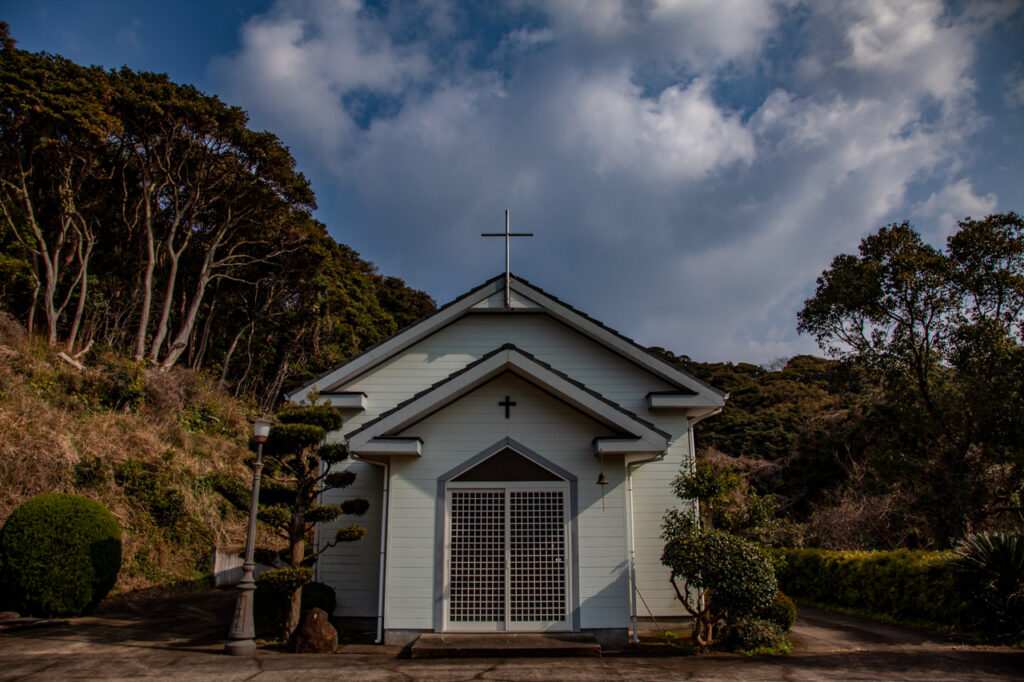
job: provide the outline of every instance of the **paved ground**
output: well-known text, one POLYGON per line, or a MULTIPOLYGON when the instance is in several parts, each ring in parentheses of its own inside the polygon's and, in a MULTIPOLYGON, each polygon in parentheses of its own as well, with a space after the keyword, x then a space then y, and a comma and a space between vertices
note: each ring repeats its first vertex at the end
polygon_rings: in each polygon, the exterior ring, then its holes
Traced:
POLYGON ((400 658, 400 648, 350 645, 333 655, 294 655, 264 651, 252 658, 235 658, 221 654, 233 602, 232 593, 217 592, 141 602, 107 604, 96 616, 71 620, 68 625, 0 634, 0 680, 151 679, 226 680, 284 680, 343 679, 349 682, 368 680, 652 680, 874 680, 977 680, 1024 679, 1024 652, 1004 648, 966 646, 923 632, 803 607, 792 635, 794 653, 778 657, 749 657, 734 655, 679 657, 651 649, 586 659, 483 659, 412 660, 400 658))

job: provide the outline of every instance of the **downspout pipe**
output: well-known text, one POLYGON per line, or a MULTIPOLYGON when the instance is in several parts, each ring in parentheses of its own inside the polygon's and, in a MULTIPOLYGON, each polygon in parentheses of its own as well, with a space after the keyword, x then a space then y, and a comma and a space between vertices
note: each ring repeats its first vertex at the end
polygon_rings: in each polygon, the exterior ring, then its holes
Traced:
POLYGON ((383 471, 381 535, 379 555, 377 626, 375 644, 381 644, 383 640, 384 598, 387 537, 388 523, 390 475, 390 461, 381 462, 361 457, 353 453, 349 454, 355 461, 364 462, 371 465, 381 467, 383 471))
POLYGON ((632 476, 634 468, 643 462, 628 462, 626 466, 626 475, 629 519, 629 561, 628 566, 631 589, 630 598, 632 629, 633 644, 639 643, 637 616, 637 596, 636 579, 634 502, 632 483, 632 476))

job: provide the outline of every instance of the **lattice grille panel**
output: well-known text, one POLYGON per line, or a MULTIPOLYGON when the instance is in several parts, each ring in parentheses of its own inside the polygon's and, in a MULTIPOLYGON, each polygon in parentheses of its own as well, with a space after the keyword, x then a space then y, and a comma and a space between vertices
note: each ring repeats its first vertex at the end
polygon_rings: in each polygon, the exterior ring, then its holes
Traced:
POLYGON ((449 619, 453 622, 486 622, 503 621, 505 617, 506 558, 505 553, 505 492, 501 490, 489 491, 451 491, 451 511, 450 588, 449 619))
POLYGON ((566 543, 564 524, 564 496, 562 490, 543 490, 521 491, 509 491, 510 603, 510 620, 514 622, 535 621, 563 621, 566 615, 566 572, 565 567, 566 543))

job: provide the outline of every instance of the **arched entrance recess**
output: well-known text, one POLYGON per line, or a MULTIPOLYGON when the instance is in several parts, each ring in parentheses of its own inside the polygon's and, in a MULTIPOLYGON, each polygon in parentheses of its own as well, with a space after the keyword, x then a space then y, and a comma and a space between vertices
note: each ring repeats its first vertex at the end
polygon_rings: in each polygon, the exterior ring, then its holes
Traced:
POLYGON ((435 623, 444 631, 486 632, 515 631, 578 631, 578 583, 576 567, 576 477, 509 438, 504 440, 438 479, 439 521, 439 584, 435 623))

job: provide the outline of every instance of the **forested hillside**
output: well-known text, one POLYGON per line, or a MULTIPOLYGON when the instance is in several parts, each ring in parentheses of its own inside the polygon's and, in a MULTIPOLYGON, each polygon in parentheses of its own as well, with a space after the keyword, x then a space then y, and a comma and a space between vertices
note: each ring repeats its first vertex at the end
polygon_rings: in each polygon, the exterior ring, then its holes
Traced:
POLYGON ((797 317, 800 331, 813 335, 832 360, 799 355, 772 370, 741 363, 703 364, 656 349, 695 375, 732 393, 722 414, 698 425, 698 444, 706 454, 744 470, 758 491, 775 495, 783 517, 797 523, 808 545, 838 548, 949 547, 971 531, 1021 529, 1024 520, 1024 219, 1012 212, 979 220, 964 219, 942 250, 927 245, 908 223, 886 226, 862 241, 859 254, 837 255, 797 317))
MULTIPOLYGON (((44 490, 25 467, 70 425, 92 424, 101 431, 149 428, 132 414, 149 407, 160 435, 120 479, 100 478, 109 493, 160 469, 157 457, 188 459, 190 487, 205 469, 237 467, 245 418, 275 408, 284 389, 324 371, 435 309, 435 302, 334 240, 314 217, 315 196, 287 149, 272 133, 250 130, 245 112, 160 74, 83 67, 59 56, 20 51, 0 23, 0 313, 8 313, 32 338, 4 349, 0 388, 7 440, 0 440, 0 480, 12 487, 35 481, 18 494, 44 490), (109 383, 139 390, 137 404, 109 397, 109 383), (54 360, 57 350, 87 362, 84 374, 54 360), (25 429, 30 414, 49 415, 54 424, 25 429), (180 396, 163 408, 162 375, 180 396), (209 468, 205 448, 229 453, 209 468), (192 382, 206 398, 185 397, 192 382), (220 428, 219 441, 194 445, 220 428), (228 420, 212 406, 232 405, 228 420), (223 390, 241 400, 224 402, 223 390)), ((698 448, 718 466, 741 469, 760 496, 773 496, 785 525, 784 542, 839 548, 949 547, 971 530, 1022 528, 1024 507, 1024 220, 1012 213, 962 222, 943 250, 931 247, 907 224, 887 226, 863 240, 859 254, 837 256, 792 324, 815 338, 829 359, 800 355, 769 369, 741 363, 699 363, 660 348, 653 350, 731 395, 723 413, 698 425, 698 448)), ((53 489, 91 486, 89 437, 70 442, 53 489)), ((117 473, 123 463, 116 459, 99 465, 117 473)), ((217 527, 208 499, 206 529, 217 527)))
POLYGON ((283 388, 317 374, 434 309, 433 299, 380 272, 348 247, 335 241, 312 215, 316 205, 313 192, 288 151, 272 133, 250 130, 245 112, 160 74, 83 67, 59 56, 19 51, 4 25, 0 29, 0 287, 2 306, 34 333, 73 354, 98 345, 164 370, 179 366, 209 371, 237 395, 251 396, 267 410, 279 399, 283 388))

